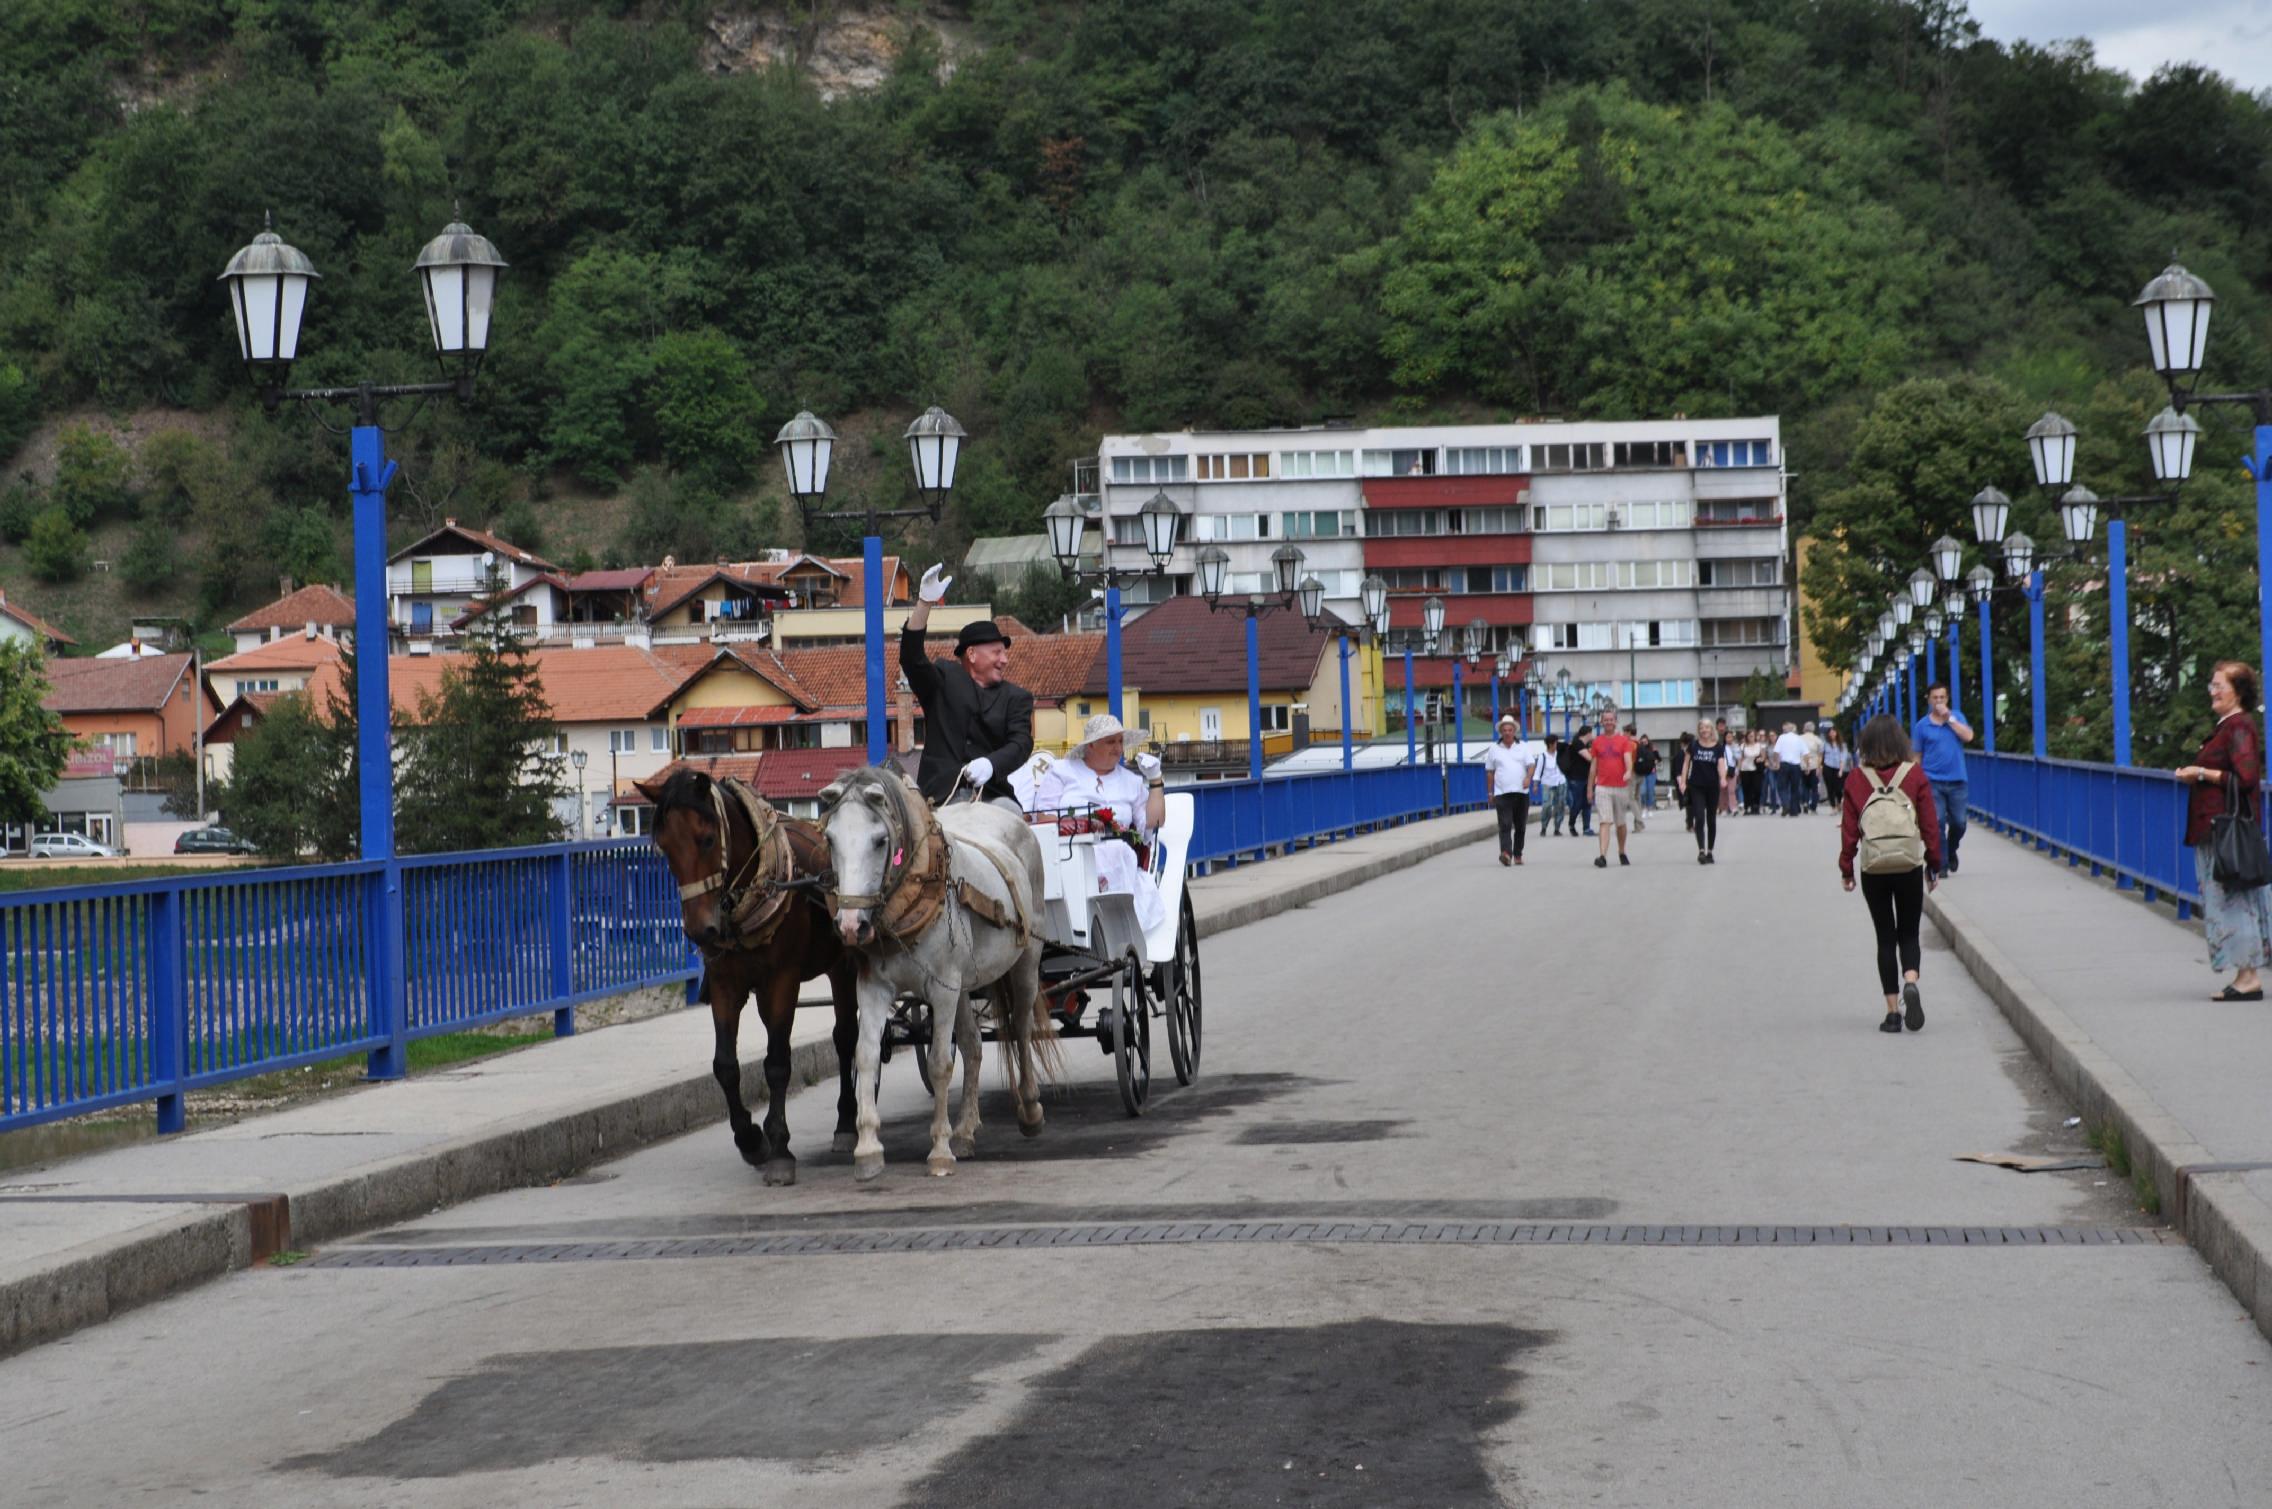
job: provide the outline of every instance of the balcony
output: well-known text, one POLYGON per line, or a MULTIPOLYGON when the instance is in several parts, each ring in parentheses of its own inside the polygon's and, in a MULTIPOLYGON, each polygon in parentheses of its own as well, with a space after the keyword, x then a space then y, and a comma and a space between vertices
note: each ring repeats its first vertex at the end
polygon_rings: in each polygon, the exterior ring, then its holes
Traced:
POLYGON ((1697 609, 1699 617, 1709 619, 1782 617, 1790 608, 1790 596, 1787 587, 1775 585, 1738 587, 1701 587, 1697 589, 1697 609))
POLYGON ((1697 558, 1702 560, 1757 559, 1774 557, 1779 554, 1780 537, 1756 526, 1723 523, 1714 525, 1699 524, 1692 538, 1697 558))

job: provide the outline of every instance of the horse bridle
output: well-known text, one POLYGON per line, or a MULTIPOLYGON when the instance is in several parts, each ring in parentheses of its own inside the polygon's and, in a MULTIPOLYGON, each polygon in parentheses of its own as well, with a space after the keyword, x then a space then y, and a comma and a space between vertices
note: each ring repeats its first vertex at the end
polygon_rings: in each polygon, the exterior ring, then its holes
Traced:
MULTIPOLYGON (((873 783, 878 789, 887 791, 891 812, 886 827, 893 845, 893 861, 886 865, 878 891, 873 894, 832 892, 833 908, 872 911, 879 917, 914 868, 911 851, 916 839, 910 832, 915 824, 902 792, 879 780, 873 783)), ((839 789, 833 797, 824 796, 823 817, 842 802, 845 792, 839 789)))

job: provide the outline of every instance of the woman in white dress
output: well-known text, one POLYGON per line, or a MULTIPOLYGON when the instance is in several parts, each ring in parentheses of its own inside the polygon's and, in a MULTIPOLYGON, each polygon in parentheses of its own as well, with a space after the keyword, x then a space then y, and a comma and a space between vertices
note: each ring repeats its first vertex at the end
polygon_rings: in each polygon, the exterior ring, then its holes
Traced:
MULTIPOLYGON (((1140 753, 1133 768, 1122 762, 1126 734, 1120 721, 1108 713, 1091 717, 1084 726, 1082 740, 1063 760, 1052 762, 1036 778, 1031 809, 1037 813, 1110 811, 1116 824, 1148 841, 1165 815, 1164 785, 1158 756, 1140 753)), ((1139 923, 1148 933, 1167 918, 1159 891, 1138 863, 1134 851, 1125 843, 1109 842, 1096 846, 1100 888, 1134 896, 1139 923)))

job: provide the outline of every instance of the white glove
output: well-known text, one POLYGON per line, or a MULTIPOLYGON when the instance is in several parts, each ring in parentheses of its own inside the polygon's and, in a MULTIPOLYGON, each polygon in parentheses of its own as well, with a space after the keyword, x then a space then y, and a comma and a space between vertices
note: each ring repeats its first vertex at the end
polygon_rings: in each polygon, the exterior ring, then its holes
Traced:
POLYGON ((988 757, 981 757, 971 761, 964 767, 963 776, 973 786, 982 789, 992 777, 994 767, 988 757))
POLYGON ((922 602, 933 605, 942 604, 953 577, 941 575, 943 565, 935 563, 926 570, 919 585, 918 594, 922 602))
POLYGON ((1149 752, 1142 752, 1137 755, 1134 763, 1139 773, 1149 780, 1159 777, 1162 767, 1159 756, 1149 752))

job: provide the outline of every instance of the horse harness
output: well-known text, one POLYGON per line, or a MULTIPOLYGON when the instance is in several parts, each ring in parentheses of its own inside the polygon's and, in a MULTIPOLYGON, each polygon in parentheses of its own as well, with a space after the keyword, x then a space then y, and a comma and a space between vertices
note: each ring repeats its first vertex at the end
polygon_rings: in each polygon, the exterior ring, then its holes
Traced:
POLYGON ((949 842, 929 804, 910 802, 911 792, 904 780, 885 779, 875 782, 887 795, 887 830, 894 850, 875 894, 838 893, 834 898, 836 907, 872 910, 876 933, 904 946, 922 935, 943 914, 950 891, 958 906, 998 928, 1016 930, 1022 949, 1031 942, 1031 927, 1015 901, 1017 890, 1001 860, 983 844, 970 845, 987 858, 1002 879, 1009 902, 1000 902, 951 872, 949 842))
POLYGON ((740 779, 728 778, 709 782, 721 853, 719 871, 704 880, 679 886, 682 902, 720 891, 719 919, 728 940, 723 946, 701 948, 705 954, 762 948, 770 942, 798 893, 813 883, 792 878, 794 859, 779 813, 740 779), (730 875, 726 851, 731 830, 727 803, 730 797, 748 818, 755 840, 747 859, 730 875))

